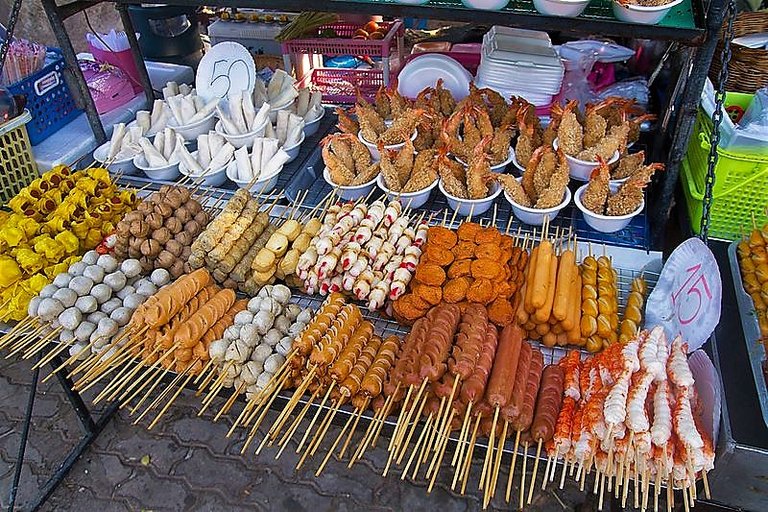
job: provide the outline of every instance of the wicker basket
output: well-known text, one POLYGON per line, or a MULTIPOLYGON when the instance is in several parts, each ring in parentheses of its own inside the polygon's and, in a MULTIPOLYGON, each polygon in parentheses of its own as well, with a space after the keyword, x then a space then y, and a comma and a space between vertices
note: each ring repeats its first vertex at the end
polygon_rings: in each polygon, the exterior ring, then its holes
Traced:
MULTIPOLYGON (((740 45, 731 45, 732 57, 728 67, 729 74, 726 86, 727 91, 746 93, 751 94, 762 87, 768 85, 768 50, 748 48, 740 45)), ((734 22, 734 38, 752 34, 768 32, 768 10, 753 12, 742 12, 738 14, 734 22)), ((710 69, 709 75, 714 84, 717 84, 721 66, 721 56, 723 48, 723 29, 721 33, 721 39, 718 43, 710 69)))

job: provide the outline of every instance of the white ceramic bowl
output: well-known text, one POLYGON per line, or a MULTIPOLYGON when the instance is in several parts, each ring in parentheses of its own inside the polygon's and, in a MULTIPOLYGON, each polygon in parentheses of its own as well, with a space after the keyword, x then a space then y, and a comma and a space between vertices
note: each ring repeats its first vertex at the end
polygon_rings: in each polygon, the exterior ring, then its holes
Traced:
POLYGON ((402 205, 410 205, 411 208, 418 208, 424 205, 429 198, 432 190, 437 186, 439 179, 437 179, 427 187, 419 191, 402 193, 394 192, 387 188, 382 174, 377 177, 376 185, 383 190, 389 199, 392 200, 399 198, 402 205))
MULTIPOLYGON (((611 233, 619 231, 625 228, 632 220, 636 216, 642 212, 645 205, 644 200, 637 210, 629 214, 620 216, 611 216, 595 214, 584 206, 581 201, 581 197, 588 184, 586 184, 577 189, 574 195, 574 202, 583 215, 584 219, 588 225, 597 231, 604 233, 611 233)), ((617 183, 610 183, 611 193, 615 193, 621 185, 617 183)))
POLYGON ((320 116, 314 120, 310 122, 305 122, 304 133, 305 137, 309 137, 315 134, 319 128, 320 122, 324 117, 326 111, 324 107, 320 116))
POLYGON ((149 178, 153 180, 164 181, 172 181, 179 177, 179 161, 175 152, 172 156, 168 165, 163 167, 155 168, 149 167, 144 154, 140 153, 134 157, 133 162, 136 167, 140 170, 149 178))
POLYGON ((446 197, 449 207, 460 215, 467 216, 471 212, 473 216, 484 213, 490 209, 494 201, 501 192, 501 187, 495 182, 491 184, 492 190, 491 194, 486 198, 474 200, 459 198, 448 193, 445 189, 440 178, 438 186, 440 191, 446 197))
MULTIPOLYGON (((381 157, 378 149, 377 145, 369 142, 362 136, 361 130, 358 134, 358 139, 368 148, 371 155, 373 161, 375 162, 379 161, 381 157)), ((399 151, 403 147, 405 143, 398 143, 400 144, 386 145, 383 147, 388 150, 394 150, 399 151)), ((415 140, 418 131, 414 131, 413 135, 411 137, 411 141, 415 140)))
MULTIPOLYGON (((188 176, 196 183, 202 183, 203 185, 213 187, 222 185, 226 181, 227 177, 226 171, 228 163, 218 169, 211 169, 206 173, 202 175, 191 175, 183 162, 179 162, 179 171, 183 176, 188 176)), ((196 159, 197 157, 197 151, 190 154, 196 159)))
MULTIPOLYGON (((278 169, 268 175, 260 176, 259 179, 254 182, 250 188, 251 192, 263 194, 268 194, 274 191, 278 181, 279 175, 283 168, 281 165, 278 169)), ((240 188, 246 188, 251 181, 252 180, 239 180, 237 177, 237 162, 233 159, 226 167, 226 177, 233 182, 240 188)))
MULTIPOLYGON (((539 226, 543 225, 544 221, 548 218, 550 222, 556 218, 560 212, 570 203, 572 195, 569 189, 566 187, 563 200, 560 204, 552 208, 544 209, 539 209, 527 207, 515 202, 508 193, 504 190, 504 196, 511 206, 514 213, 515 217, 525 224, 539 226)), ((519 182, 523 178, 516 178, 519 182)))
POLYGON ((286 163, 292 162, 298 156, 300 149, 301 144, 306 140, 306 134, 302 133, 301 137, 299 141, 293 145, 288 147, 283 147, 283 150, 288 154, 289 158, 286 163))
MULTIPOLYGON (((110 173, 114 174, 133 175, 137 173, 137 169, 133 162, 134 156, 118 160, 113 160, 109 165, 109 169, 110 173)), ((93 153, 93 158, 97 161, 104 165, 108 160, 107 156, 109 152, 110 142, 108 141, 97 148, 93 153)))
MULTIPOLYGON (((586 182, 589 181, 592 171, 598 167, 600 163, 581 160, 566 154, 565 156, 569 166, 569 173, 570 177, 578 181, 586 182)), ((617 162, 620 156, 618 149, 607 163, 610 166, 617 162)), ((558 148, 558 141, 556 138, 553 142, 553 146, 556 151, 558 148)))
POLYGON ((223 137, 228 142, 238 149, 245 146, 249 149, 252 148, 255 137, 263 137, 267 121, 265 120, 263 124, 255 130, 245 134, 235 135, 230 135, 225 132, 221 121, 216 122, 215 127, 215 131, 223 137))
POLYGON ((325 180, 330 186, 336 190, 339 197, 344 200, 353 201, 367 196, 375 186, 377 178, 373 179, 367 183, 356 186, 343 186, 335 184, 331 179, 329 171, 326 165, 323 172, 323 176, 325 180))
MULTIPOLYGON (((506 160, 498 164, 490 166, 490 171, 497 173, 504 173, 507 165, 515 160, 514 150, 510 145, 508 156, 506 160)), ((460 163, 466 167, 468 164, 458 157, 454 155, 454 158, 460 163)))
POLYGON ((276 123, 278 114, 279 111, 289 109, 293 104, 293 100, 283 105, 271 107, 269 113, 269 118, 270 122, 274 125, 276 123))
POLYGON ((213 111, 205 118, 194 123, 180 126, 176 125, 174 120, 169 121, 168 126, 173 128, 185 141, 191 141, 196 140, 199 135, 206 134, 211 130, 212 130, 216 122, 215 111, 213 111))
POLYGON ((672 8, 680 4, 684 0, 675 0, 672 2, 664 5, 658 6, 623 5, 615 0, 612 3, 614 16, 621 21, 643 24, 657 24, 663 19, 672 8))
POLYGON ((539 13, 552 16, 567 17, 575 17, 580 15, 588 5, 589 0, 533 0, 534 6, 539 13))
POLYGON ((475 9, 484 10, 499 10, 503 8, 508 4, 509 0, 462 0, 462 2, 466 7, 475 9))

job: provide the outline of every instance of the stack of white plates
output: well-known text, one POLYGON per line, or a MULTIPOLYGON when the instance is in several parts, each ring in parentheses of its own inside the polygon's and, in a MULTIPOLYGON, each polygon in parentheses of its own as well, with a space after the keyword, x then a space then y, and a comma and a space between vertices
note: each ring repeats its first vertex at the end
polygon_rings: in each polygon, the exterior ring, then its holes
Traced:
POLYGON ((511 96, 520 96, 537 106, 549 105, 560 90, 564 74, 564 67, 547 34, 543 32, 495 26, 484 36, 481 57, 481 62, 478 68, 476 79, 477 87, 487 87, 495 90, 507 98, 511 96))

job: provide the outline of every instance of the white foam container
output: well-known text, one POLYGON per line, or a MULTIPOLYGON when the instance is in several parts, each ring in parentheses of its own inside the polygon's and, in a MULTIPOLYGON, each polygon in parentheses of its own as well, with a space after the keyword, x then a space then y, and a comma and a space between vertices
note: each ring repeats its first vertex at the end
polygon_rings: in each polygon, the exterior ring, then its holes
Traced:
POLYGON ((283 147, 283 150, 288 154, 289 158, 286 163, 292 162, 298 156, 300 149, 301 144, 305 141, 306 137, 306 133, 302 133, 301 137, 299 141, 293 145, 288 147, 283 147))
MULTIPOLYGON (((578 188, 574 195, 574 201, 577 207, 582 213, 584 219, 588 225, 597 231, 604 233, 611 233, 619 231, 623 229, 638 215, 642 212, 645 205, 644 200, 637 210, 629 214, 620 216, 609 216, 596 214, 585 207, 581 201, 581 196, 587 188, 588 183, 578 188)), ((615 183, 609 183, 611 193, 615 193, 621 184, 615 183)))
POLYGON ((404 193, 394 192, 387 188, 384 180, 383 175, 379 174, 376 181, 378 187, 385 192, 389 200, 399 199, 402 205, 409 205, 413 208, 418 208, 424 205, 428 200, 433 189, 437 186, 439 179, 437 179, 430 185, 422 190, 404 193))
POLYGON ((221 121, 216 122, 215 127, 215 131, 223 137, 228 142, 238 149, 245 146, 249 149, 252 148, 255 137, 263 137, 267 121, 265 120, 263 124, 257 129, 245 134, 235 135, 230 135, 225 132, 221 121))
POLYGON ((133 162, 136 167, 140 170, 149 178, 153 180, 164 181, 172 181, 179 177, 179 162, 175 152, 171 157, 169 165, 157 168, 149 167, 144 154, 140 153, 134 157, 133 162))
MULTIPOLYGON (((570 177, 578 181, 586 182, 590 181, 590 177, 593 170, 599 167, 599 162, 594 162, 581 160, 567 154, 565 155, 569 166, 569 173, 570 177)), ((618 149, 606 164, 610 166, 617 162, 620 156, 618 149)), ((553 142, 553 147, 556 151, 558 148, 558 141, 556 138, 553 142)))
MULTIPOLYGON (((560 212, 570 203, 572 195, 569 189, 566 187, 563 200, 560 204, 552 208, 544 209, 539 209, 527 207, 515 202, 508 193, 504 190, 504 197, 511 205, 514 215, 522 222, 529 225, 541 226, 548 218, 550 222, 556 218, 560 212)), ((523 178, 517 178, 518 182, 523 178)))
POLYGON ((499 10, 504 8, 509 2, 509 0, 462 0, 462 2, 466 7, 474 9, 483 10, 499 10))
MULTIPOLYGON (((278 181, 279 175, 283 168, 281 165, 278 169, 268 175, 260 176, 249 189, 251 192, 267 194, 271 193, 275 188, 278 181)), ((247 188, 251 180, 239 180, 237 177, 237 161, 232 159, 226 167, 226 177, 231 181, 235 183, 238 187, 243 189, 247 188)))
POLYGON ((589 3, 589 0, 533 0, 534 6, 539 13, 552 16, 565 17, 574 17, 578 16, 582 13, 589 3))
POLYGON ((326 109, 324 107, 320 116, 314 120, 310 122, 305 122, 304 133, 305 137, 309 137, 313 135, 317 132, 319 128, 320 122, 324 117, 326 113, 326 109))
MULTIPOLYGON (((133 161, 135 156, 132 156, 127 158, 118 160, 113 160, 109 165, 109 170, 111 174, 133 175, 137 173, 137 168, 133 161)), ((110 141, 107 142, 98 147, 93 153, 93 158, 97 161, 104 165, 108 160, 107 156, 109 152, 110 141)))
MULTIPOLYGON (((220 168, 218 169, 213 169, 203 175, 191 175, 183 162, 179 162, 179 172, 185 176, 189 176, 195 184, 202 183, 203 185, 213 187, 222 185, 226 181, 227 177, 226 170, 229 162, 220 168)), ((193 158, 197 159, 197 151, 191 153, 193 158)))
MULTIPOLYGON (((360 130, 358 133, 358 138, 368 149, 374 162, 378 162, 381 157, 377 145, 369 142, 362 136, 362 132, 360 130)), ((383 147, 387 150, 394 150, 398 151, 404 147, 405 143, 400 143, 398 144, 390 145, 386 145, 383 147)), ((414 131, 413 135, 411 137, 411 141, 415 140, 418 131, 414 131)))
POLYGON ((216 123, 216 113, 214 110, 205 118, 194 123, 186 125, 176 125, 175 119, 171 119, 168 123, 168 126, 174 129, 176 133, 180 135, 186 141, 191 141, 196 140, 199 135, 207 134, 213 128, 216 123))
POLYGON ((468 216, 472 211, 472 215, 478 215, 484 213, 490 209, 495 200, 501 192, 501 187, 495 182, 491 185, 493 189, 492 193, 486 198, 474 200, 459 198, 448 193, 445 189, 443 185, 442 179, 440 179, 438 185, 440 191, 445 196, 449 206, 452 210, 463 216, 468 216))
POLYGON ((667 14, 671 9, 682 3, 683 0, 676 0, 663 6, 655 6, 623 5, 615 0, 612 3, 613 11, 616 18, 622 21, 634 23, 655 25, 659 23, 667 14))
POLYGON ((335 189, 338 196, 342 199, 349 201, 353 201, 367 196, 375 186, 378 176, 367 183, 356 186, 343 186, 335 184, 331 179, 327 166, 323 170, 323 176, 325 180, 331 187, 335 189))

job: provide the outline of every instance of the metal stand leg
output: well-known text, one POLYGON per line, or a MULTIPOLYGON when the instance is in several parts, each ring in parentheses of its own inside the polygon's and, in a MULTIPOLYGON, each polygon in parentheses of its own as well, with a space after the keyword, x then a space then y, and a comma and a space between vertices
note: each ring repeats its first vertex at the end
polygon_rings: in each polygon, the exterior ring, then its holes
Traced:
MULTIPOLYGON (((118 409, 118 403, 113 403, 104 411, 99 419, 94 421, 93 417, 79 394, 73 388, 72 381, 62 372, 57 373, 58 381, 64 391, 82 426, 85 434, 62 462, 39 492, 33 502, 29 504, 27 509, 33 512, 39 509, 63 480, 76 462, 89 446, 98 436, 118 409)), ((33 372, 33 379, 25 414, 17 460, 12 484, 9 496, 8 512, 14 511, 32 419, 32 415, 39 376, 39 368, 33 372)), ((51 368, 57 368, 63 360, 57 355, 51 362, 51 368)))

